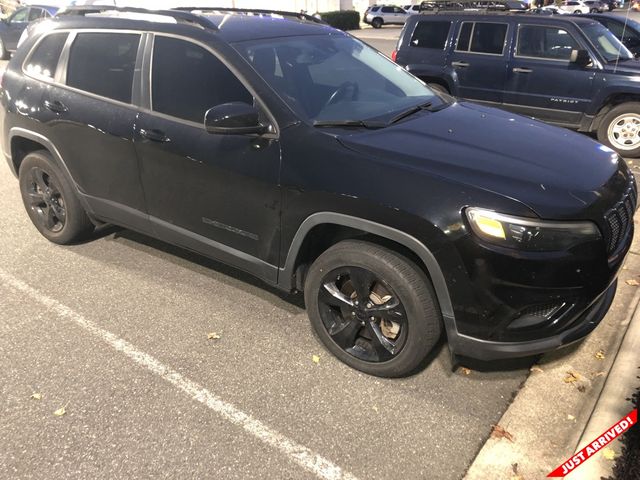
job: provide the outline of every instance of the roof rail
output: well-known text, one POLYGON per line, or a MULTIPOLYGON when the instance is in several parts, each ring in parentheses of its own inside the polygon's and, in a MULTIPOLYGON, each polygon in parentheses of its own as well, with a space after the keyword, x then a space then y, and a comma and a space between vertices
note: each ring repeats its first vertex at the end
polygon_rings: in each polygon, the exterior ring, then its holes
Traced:
POLYGON ((229 8, 224 7, 177 7, 171 10, 190 12, 215 13, 215 12, 226 13, 266 15, 276 15, 284 17, 291 17, 316 23, 327 24, 322 19, 302 12, 280 11, 276 10, 262 9, 229 8))
POLYGON ((217 26, 208 19, 202 16, 185 11, 173 10, 155 10, 133 7, 119 7, 104 5, 90 5, 85 6, 73 6, 65 8, 58 12, 57 16, 83 16, 107 12, 111 12, 134 13, 138 14, 166 16, 175 19, 177 23, 183 23, 198 26, 207 29, 218 30, 217 26))
POLYGON ((433 13, 444 12, 451 13, 455 12, 464 13, 523 13, 527 10, 521 0, 427 0, 420 3, 420 13, 433 13), (517 5, 523 8, 513 8, 517 5))

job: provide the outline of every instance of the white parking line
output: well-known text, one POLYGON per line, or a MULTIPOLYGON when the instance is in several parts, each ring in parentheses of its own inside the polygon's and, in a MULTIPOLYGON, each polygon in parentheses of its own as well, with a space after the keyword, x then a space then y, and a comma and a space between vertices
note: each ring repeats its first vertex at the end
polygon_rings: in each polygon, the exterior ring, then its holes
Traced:
POLYGON ((47 296, 20 280, 0 269, 0 280, 3 284, 20 292, 43 305, 60 317, 71 321, 125 355, 135 362, 173 385, 184 392, 191 398, 201 403, 231 423, 243 428, 247 432, 266 444, 278 450, 295 463, 322 479, 331 480, 357 480, 355 477, 330 461, 303 445, 299 444, 276 431, 231 404, 226 402, 202 386, 179 373, 125 340, 106 330, 75 312, 65 305, 47 296))

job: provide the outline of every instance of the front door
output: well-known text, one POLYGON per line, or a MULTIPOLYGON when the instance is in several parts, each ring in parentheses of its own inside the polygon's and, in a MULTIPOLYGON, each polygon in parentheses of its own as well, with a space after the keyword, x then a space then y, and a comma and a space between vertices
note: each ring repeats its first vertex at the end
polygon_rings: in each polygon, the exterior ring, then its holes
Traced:
POLYGON ((457 96, 464 98, 494 103, 498 104, 502 102, 504 85, 506 76, 506 61, 505 57, 508 27, 508 23, 486 22, 462 22, 459 29, 455 47, 447 62, 453 73, 453 78, 457 79, 457 96))
POLYGON ((280 147, 278 139, 252 136, 211 134, 204 129, 205 112, 212 107, 229 102, 254 103, 254 97, 222 61, 208 49, 184 39, 155 35, 152 58, 151 112, 142 113, 138 121, 136 147, 141 163, 141 176, 149 214, 159 237, 219 259, 257 275, 274 280, 279 251, 280 191, 279 187, 280 147))
POLYGON ((506 108, 563 126, 574 127, 578 125, 591 100, 592 87, 596 69, 588 66, 584 67, 570 62, 571 50, 583 48, 568 29, 546 25, 519 25, 515 51, 508 73, 504 102, 506 108))

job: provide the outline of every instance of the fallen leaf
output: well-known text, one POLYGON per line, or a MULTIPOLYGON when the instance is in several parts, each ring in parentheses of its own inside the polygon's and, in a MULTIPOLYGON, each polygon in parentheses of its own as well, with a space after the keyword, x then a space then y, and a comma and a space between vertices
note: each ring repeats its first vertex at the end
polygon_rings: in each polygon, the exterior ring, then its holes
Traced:
POLYGON ((600 350, 595 353, 595 358, 600 359, 598 360, 603 360, 605 358, 605 354, 603 350, 600 350))
POLYGON ((611 448, 609 447, 605 447, 602 451, 604 458, 608 460, 613 460, 615 459, 617 455, 615 451, 611 448))
POLYGON ((498 425, 494 425, 492 426, 493 428, 491 434, 492 437, 500 439, 501 438, 505 438, 511 442, 513 442, 513 437, 511 433, 510 433, 502 427, 498 425))
POLYGON ((535 365, 530 368, 531 373, 532 372, 536 372, 541 373, 543 372, 543 369, 535 365))
POLYGON ((579 392, 584 393, 586 390, 586 386, 584 385, 579 385, 578 384, 577 389, 579 392))
POLYGON ((513 463, 511 466, 514 474, 511 478, 510 480, 523 480, 523 476, 522 478, 518 473, 518 463, 513 463))
POLYGON ((209 340, 217 340, 221 338, 221 335, 215 332, 212 332, 208 334, 207 337, 209 340))
POLYGON ((66 406, 64 406, 54 411, 54 413, 53 414, 60 417, 65 415, 66 413, 66 406))
POLYGON ((634 279, 630 279, 626 280, 626 283, 631 286, 640 286, 640 282, 638 280, 634 279))
POLYGON ((583 378, 582 377, 579 373, 572 371, 568 371, 566 377, 562 380, 566 383, 573 383, 578 381, 583 378))
POLYGON ((41 400, 42 399, 42 395, 43 394, 35 392, 37 393, 33 393, 30 398, 33 399, 37 400, 41 400))
POLYGON ((469 375, 471 374, 471 370, 470 369, 465 367, 461 367, 461 372, 465 375, 469 375))
POLYGON ((313 355, 312 358, 313 363, 318 364, 319 364, 320 360, 320 356, 316 355, 313 355))
POLYGON ((567 417, 568 420, 574 421, 576 418, 576 417, 570 414, 568 414, 567 417))

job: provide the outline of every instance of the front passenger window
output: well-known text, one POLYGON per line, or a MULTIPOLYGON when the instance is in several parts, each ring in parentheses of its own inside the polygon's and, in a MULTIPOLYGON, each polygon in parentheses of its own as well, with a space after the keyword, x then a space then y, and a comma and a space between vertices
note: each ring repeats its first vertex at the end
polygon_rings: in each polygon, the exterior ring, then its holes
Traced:
POLYGON ((170 37, 156 36, 154 42, 152 84, 152 107, 154 111, 202 124, 206 110, 218 105, 231 102, 241 102, 253 104, 253 96, 229 69, 215 56, 207 50, 191 42, 170 37))
POLYGON ((518 38, 516 52, 516 56, 541 58, 555 60, 569 60, 571 55, 572 50, 580 48, 577 43, 573 38, 566 30, 555 27, 538 26, 530 25, 520 25, 518 32, 518 38))

